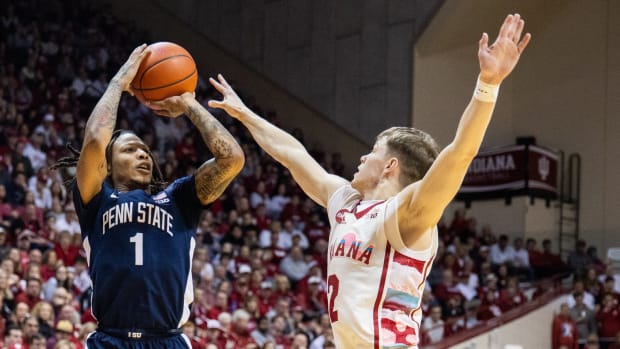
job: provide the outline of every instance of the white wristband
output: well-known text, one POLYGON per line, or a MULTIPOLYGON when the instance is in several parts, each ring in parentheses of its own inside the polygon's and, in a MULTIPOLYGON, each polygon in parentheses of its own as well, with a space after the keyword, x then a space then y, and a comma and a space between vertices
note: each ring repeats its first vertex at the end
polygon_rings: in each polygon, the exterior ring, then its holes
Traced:
POLYGON ((489 84, 484 82, 480 80, 479 76, 477 82, 474 92, 473 97, 479 101, 486 102, 495 103, 497 99, 498 94, 500 85, 498 84, 489 84))

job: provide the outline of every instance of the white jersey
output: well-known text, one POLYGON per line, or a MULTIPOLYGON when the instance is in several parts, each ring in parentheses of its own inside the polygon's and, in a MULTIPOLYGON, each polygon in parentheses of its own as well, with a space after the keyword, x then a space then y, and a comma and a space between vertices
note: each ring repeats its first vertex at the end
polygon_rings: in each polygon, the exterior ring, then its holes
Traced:
POLYGON ((436 226, 428 231, 432 236, 432 244, 422 251, 415 251, 407 248, 402 240, 398 227, 398 206, 397 199, 361 201, 362 195, 347 184, 340 188, 330 197, 327 208, 331 227, 328 258, 328 292, 329 312, 337 349, 417 348, 420 339, 421 301, 426 279, 437 251, 438 237, 436 226))

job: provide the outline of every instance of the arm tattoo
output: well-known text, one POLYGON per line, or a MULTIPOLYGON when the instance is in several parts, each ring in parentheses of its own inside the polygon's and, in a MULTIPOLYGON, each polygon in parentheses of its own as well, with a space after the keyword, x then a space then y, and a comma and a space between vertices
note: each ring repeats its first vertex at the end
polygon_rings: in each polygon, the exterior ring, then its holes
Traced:
POLYGON ((90 116, 87 121, 87 130, 90 129, 98 131, 105 130, 111 133, 116 125, 117 113, 121 95, 123 90, 119 87, 110 85, 97 103, 90 116))
POLYGON ((199 130, 204 141, 215 158, 206 162, 198 169, 196 176, 196 188, 198 196, 201 200, 205 204, 213 201, 222 194, 227 186, 238 172, 238 166, 234 166, 243 160, 240 148, 233 136, 209 113, 205 109, 192 106, 190 106, 187 114, 191 121, 199 130))

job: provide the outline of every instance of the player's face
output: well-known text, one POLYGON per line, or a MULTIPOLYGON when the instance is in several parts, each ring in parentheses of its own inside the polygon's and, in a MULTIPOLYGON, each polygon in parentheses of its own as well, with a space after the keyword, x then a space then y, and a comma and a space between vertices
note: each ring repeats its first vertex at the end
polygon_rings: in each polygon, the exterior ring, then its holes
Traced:
POLYGON ((124 133, 119 136, 113 144, 112 153, 112 160, 109 168, 115 187, 121 187, 130 190, 141 188, 146 189, 151 181, 152 176, 153 162, 149 154, 147 145, 138 137, 131 133, 124 133))
POLYGON ((357 172, 355 173, 351 185, 356 189, 361 192, 365 190, 374 188, 379 182, 388 159, 387 150, 387 145, 385 139, 381 138, 375 144, 371 152, 361 157, 357 172))

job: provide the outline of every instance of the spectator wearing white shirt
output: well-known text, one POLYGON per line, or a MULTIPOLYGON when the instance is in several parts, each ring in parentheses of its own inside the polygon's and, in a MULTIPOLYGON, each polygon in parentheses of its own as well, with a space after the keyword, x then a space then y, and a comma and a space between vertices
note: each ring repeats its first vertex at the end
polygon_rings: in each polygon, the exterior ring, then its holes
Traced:
POLYGON ((265 182, 261 180, 257 184, 255 189, 250 195, 250 204, 252 208, 256 208, 259 204, 266 204, 269 199, 269 197, 266 192, 266 187, 265 182))
POLYGON ((583 304, 590 310, 594 311, 595 307, 595 299, 593 295, 585 290, 585 286, 582 280, 579 279, 574 281, 573 291, 567 296, 566 302, 571 309, 576 305, 576 301, 574 295, 578 294, 582 295, 583 299, 583 304))
POLYGON ((292 282, 297 282, 307 275, 310 268, 309 264, 305 260, 303 252, 300 247, 293 247, 290 252, 286 257, 281 260, 279 267, 281 272, 289 278, 292 282))
POLYGON ((468 302, 477 296, 477 292, 479 285, 479 278, 477 274, 473 271, 474 267, 474 262, 470 259, 466 259, 464 263, 463 270, 461 275, 458 279, 457 287, 468 302))
POLYGON ((513 247, 508 245, 508 237, 505 235, 500 235, 498 242, 491 246, 491 262, 494 267, 507 263, 511 265, 514 260, 515 251, 514 251, 513 247))
POLYGON ((299 241, 299 246, 303 249, 305 250, 309 248, 309 243, 308 239, 305 234, 301 231, 295 228, 293 223, 292 220, 288 219, 284 221, 283 225, 283 231, 291 235, 291 239, 292 241, 294 237, 298 236, 300 240, 299 241))
POLYGON ((44 144, 48 147, 55 147, 63 145, 63 139, 59 135, 56 129, 54 123, 55 119, 54 114, 48 113, 44 115, 41 125, 40 123, 35 129, 33 133, 39 133, 43 134, 44 144))
POLYGON ((23 156, 27 157, 30 160, 33 170, 36 171, 42 167, 46 166, 47 158, 47 154, 41 150, 44 140, 44 134, 40 132, 36 132, 30 137, 30 141, 26 143, 23 149, 23 156))
POLYGON ((445 326, 444 322, 441 318, 442 312, 441 306, 436 305, 431 308, 430 317, 425 317, 422 323, 422 330, 424 333, 423 337, 427 343, 431 344, 440 342, 444 338, 445 326))
POLYGON ((81 231, 77 215, 74 207, 72 203, 66 205, 64 210, 65 214, 58 216, 55 227, 57 231, 69 231, 73 235, 82 233, 81 231))
POLYGON ((277 192, 266 204, 269 216, 275 219, 279 218, 280 215, 285 205, 290 201, 290 197, 286 195, 286 184, 279 184, 277 188, 277 192))
POLYGON ((275 238, 271 235, 277 235, 277 240, 275 240, 275 244, 277 248, 284 250, 289 250, 292 245, 292 237, 290 233, 283 230, 280 221, 275 220, 270 223, 270 228, 262 230, 259 237, 259 243, 261 247, 275 247, 271 245, 275 238))
POLYGON ((530 265, 529 256, 528 250, 524 248, 523 238, 515 238, 513 243, 514 247, 514 257, 512 263, 516 273, 520 274, 526 277, 526 279, 530 281, 534 279, 534 274, 532 269, 530 265))

